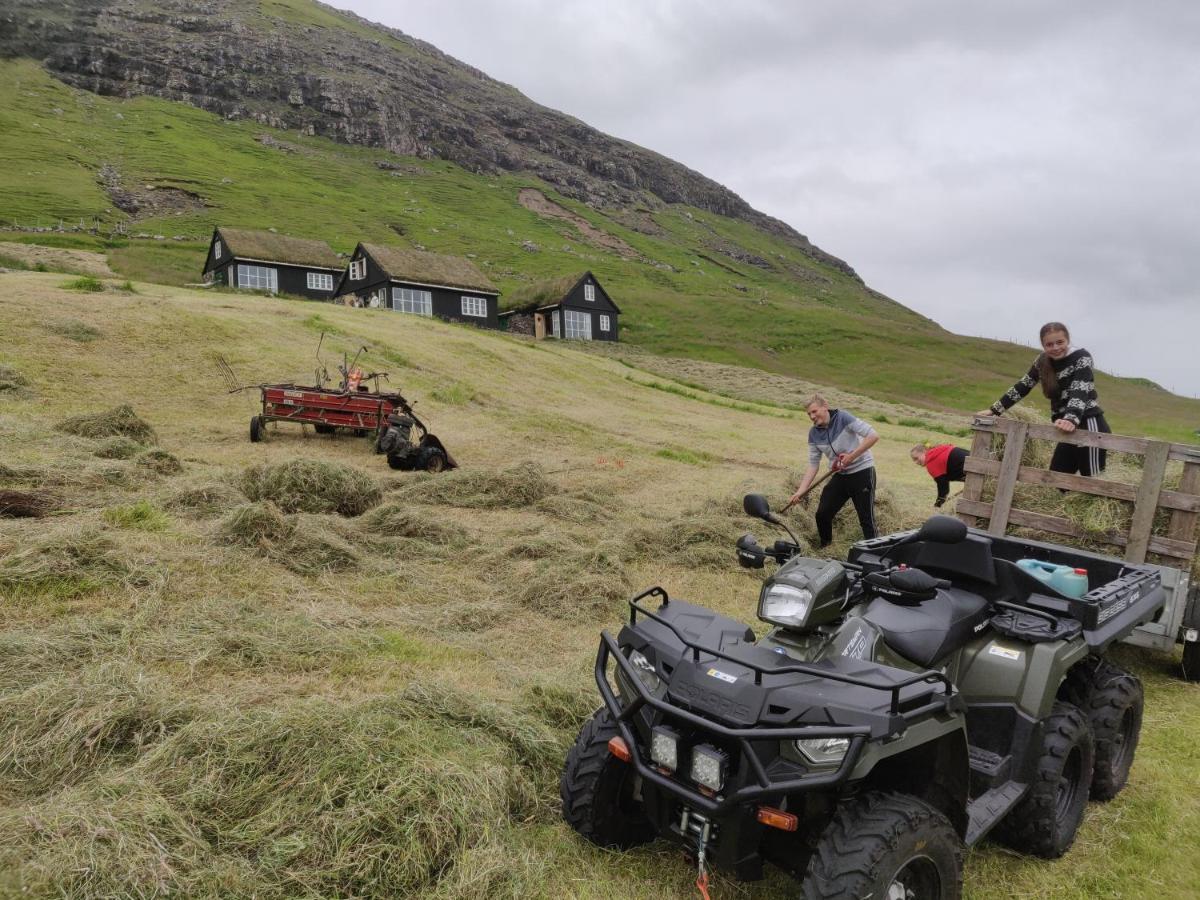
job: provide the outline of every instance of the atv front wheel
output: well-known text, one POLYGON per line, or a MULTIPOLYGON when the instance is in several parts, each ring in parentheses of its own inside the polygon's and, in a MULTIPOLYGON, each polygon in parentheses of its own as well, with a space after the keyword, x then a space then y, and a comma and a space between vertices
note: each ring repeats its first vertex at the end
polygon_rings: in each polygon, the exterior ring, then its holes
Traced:
POLYGON ((1095 764, 1090 793, 1091 799, 1105 801, 1113 799, 1126 784, 1139 740, 1144 708, 1144 693, 1140 680, 1131 673, 1103 659, 1095 659, 1074 668, 1068 676, 1065 691, 1069 699, 1083 711, 1088 718, 1095 742, 1095 764))
POLYGON ((1072 844, 1086 807, 1095 759, 1094 739, 1086 716, 1073 704, 1058 701, 1043 724, 1043 743, 1033 783, 1023 800, 1008 813, 997 829, 997 838, 1014 849, 1045 858, 1061 857, 1072 844))
POLYGON ((649 842, 655 835, 654 828, 633 796, 635 770, 633 766, 612 755, 608 749, 609 740, 619 734, 608 708, 600 708, 583 727, 567 756, 560 782, 560 794, 564 819, 584 838, 602 847, 626 849, 649 842))
POLYGON ((838 810, 816 844, 801 886, 804 900, 857 900, 864 897, 912 900, 958 900, 962 893, 962 844, 946 816, 910 795, 867 792, 838 810))

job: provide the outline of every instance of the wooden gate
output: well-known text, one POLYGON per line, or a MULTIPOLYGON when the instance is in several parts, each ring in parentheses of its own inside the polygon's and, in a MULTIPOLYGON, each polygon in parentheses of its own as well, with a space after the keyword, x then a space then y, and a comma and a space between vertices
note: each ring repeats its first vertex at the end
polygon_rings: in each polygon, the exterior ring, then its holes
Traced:
POLYGON ((1049 424, 1031 424, 1010 418, 979 416, 973 421, 974 441, 965 466, 965 485, 956 507, 957 516, 968 524, 1002 537, 1010 525, 1027 527, 1067 537, 1106 543, 1121 549, 1126 562, 1145 563, 1148 554, 1157 554, 1162 563, 1188 572, 1197 550, 1196 527, 1200 518, 1200 447, 1182 444, 1079 430, 1067 435, 1049 424), (1068 518, 1014 508, 1014 489, 1018 483, 1049 486, 1133 503, 1133 514, 1128 530, 1099 535, 1086 533, 1068 518), (1021 465, 1022 453, 1029 438, 1100 448, 1143 457, 1143 472, 1140 484, 1128 484, 1099 478, 1065 474, 1021 465), (1164 478, 1170 461, 1183 462, 1182 476, 1177 489, 1164 489, 1164 478), (1170 511, 1166 534, 1153 535, 1155 516, 1160 509, 1170 511), (982 500, 987 478, 996 478, 995 498, 989 503, 982 500), (994 435, 1004 436, 1003 451, 993 452, 994 435))

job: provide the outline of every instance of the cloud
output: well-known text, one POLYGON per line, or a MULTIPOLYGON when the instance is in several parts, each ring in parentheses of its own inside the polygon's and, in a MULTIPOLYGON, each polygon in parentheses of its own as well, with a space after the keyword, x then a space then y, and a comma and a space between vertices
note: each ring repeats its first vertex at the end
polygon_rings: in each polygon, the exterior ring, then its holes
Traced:
POLYGON ((871 0, 850 4, 696 0, 611 0, 605 4, 552 0, 412 2, 399 6, 379 0, 339 0, 367 17, 393 25, 598 128, 663 153, 719 181, 852 264, 869 283, 956 331, 1029 340, 1046 318, 1068 318, 1110 370, 1152 378, 1182 392, 1200 396, 1200 367, 1186 363, 1200 329, 1200 256, 1192 248, 1200 227, 1200 119, 1193 110, 1200 91, 1200 4, 1166 0, 1149 8, 1118 2, 1015 0, 1004 4, 871 0))

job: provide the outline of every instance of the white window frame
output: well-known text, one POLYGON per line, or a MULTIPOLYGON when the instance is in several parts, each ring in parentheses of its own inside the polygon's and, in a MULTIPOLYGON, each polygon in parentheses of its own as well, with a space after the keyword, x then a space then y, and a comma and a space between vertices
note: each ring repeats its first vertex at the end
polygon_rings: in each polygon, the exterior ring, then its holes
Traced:
POLYGON ((564 337, 568 340, 592 340, 592 317, 589 312, 568 309, 564 311, 564 337))
POLYGON ((243 289, 264 290, 275 294, 278 290, 278 274, 275 268, 250 264, 240 263, 237 266, 237 287, 243 289))
POLYGON ((553 310, 551 317, 551 335, 555 338, 561 338, 562 331, 561 324, 561 310, 553 310))
POLYGON ((219 238, 214 241, 214 259, 220 259, 223 254, 223 249, 222 242, 219 238))
POLYGON ((307 286, 308 290, 327 291, 331 292, 333 289, 333 275, 330 273, 312 272, 307 272, 307 286))
POLYGON ((483 318, 487 318, 487 302, 485 298, 480 297, 463 295, 461 298, 461 307, 463 315, 483 318))
POLYGON ((599 330, 606 333, 611 331, 611 323, 610 316, 605 314, 599 314, 599 330))
POLYGON ((365 278, 366 274, 366 260, 361 258, 350 261, 349 270, 349 280, 361 280, 365 278))
POLYGON ((432 293, 428 291, 406 288, 392 287, 392 310, 406 314, 413 314, 432 317, 432 293))
POLYGON ((584 299, 588 302, 595 302, 596 297, 595 294, 595 285, 591 281, 584 284, 584 299))

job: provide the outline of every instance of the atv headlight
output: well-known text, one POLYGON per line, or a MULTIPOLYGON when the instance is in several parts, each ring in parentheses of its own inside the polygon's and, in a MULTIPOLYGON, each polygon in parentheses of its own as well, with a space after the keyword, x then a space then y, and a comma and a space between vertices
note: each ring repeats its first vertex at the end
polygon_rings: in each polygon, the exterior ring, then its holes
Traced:
POLYGON ((727 755, 722 751, 708 745, 699 745, 693 749, 691 768, 691 779, 715 792, 720 790, 723 786, 728 760, 727 755))
POLYGON ((639 680, 646 689, 652 694, 656 693, 661 686, 662 682, 655 669, 646 656, 639 651, 633 649, 627 657, 639 680))
POLYGON ((762 620, 785 627, 799 627, 804 625, 812 604, 813 595, 810 590, 781 583, 769 584, 763 591, 759 606, 759 616, 762 620))
POLYGON ((673 772, 678 768, 678 734, 671 728, 664 726, 659 726, 652 729, 651 742, 651 759, 657 764, 673 772))
POLYGON ((829 765, 841 763, 849 749, 850 742, 849 738, 833 737, 826 738, 805 739, 795 740, 795 747, 808 761, 816 765, 829 765))

